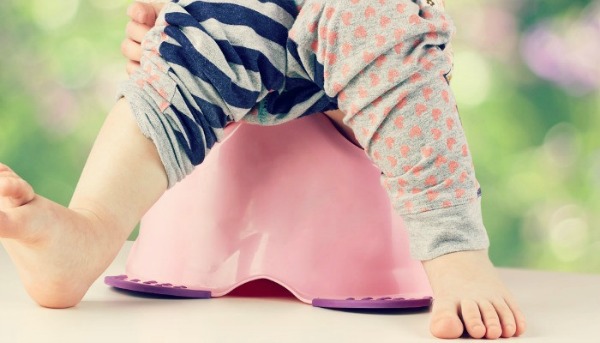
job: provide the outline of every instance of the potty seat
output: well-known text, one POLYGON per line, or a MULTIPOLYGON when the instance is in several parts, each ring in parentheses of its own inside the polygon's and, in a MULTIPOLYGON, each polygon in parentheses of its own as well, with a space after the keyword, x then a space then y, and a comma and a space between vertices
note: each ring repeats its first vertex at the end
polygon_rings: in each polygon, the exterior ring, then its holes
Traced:
POLYGON ((225 140, 215 146, 202 164, 189 176, 166 192, 142 219, 139 235, 129 255, 125 275, 105 277, 105 283, 114 287, 140 292, 192 298, 222 297, 239 286, 254 280, 265 279, 278 283, 303 302, 319 307, 338 308, 408 308, 429 306, 432 302, 431 291, 421 263, 409 257, 407 236, 401 218, 392 209, 386 193, 379 182, 380 172, 369 160, 363 150, 344 138, 324 114, 315 114, 280 125, 267 127, 238 122, 227 127, 225 140))

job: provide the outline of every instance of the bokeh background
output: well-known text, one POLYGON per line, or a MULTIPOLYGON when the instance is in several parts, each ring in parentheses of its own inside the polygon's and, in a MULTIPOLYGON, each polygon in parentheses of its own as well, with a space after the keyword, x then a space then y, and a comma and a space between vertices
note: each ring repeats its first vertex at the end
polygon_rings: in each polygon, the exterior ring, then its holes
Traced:
MULTIPOLYGON (((447 6, 458 28, 454 44, 455 58, 454 88, 484 194, 484 218, 492 241, 491 256, 496 265, 553 270, 600 273, 600 0, 449 0, 447 6)), ((125 10, 131 0, 1 0, 0 9, 0 161, 9 165, 30 182, 40 194, 64 204, 68 203, 96 133, 114 101, 116 85, 126 77, 120 47, 126 21, 125 10)))

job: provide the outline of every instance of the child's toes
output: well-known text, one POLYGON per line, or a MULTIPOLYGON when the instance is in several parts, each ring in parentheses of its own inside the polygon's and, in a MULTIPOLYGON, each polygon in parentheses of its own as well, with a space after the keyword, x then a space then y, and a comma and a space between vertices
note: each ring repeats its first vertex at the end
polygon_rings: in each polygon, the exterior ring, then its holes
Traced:
POLYGON ((12 219, 8 214, 0 210, 0 238, 15 238, 18 231, 16 230, 14 221, 12 219))
POLYGON ((498 315, 501 324, 502 330, 501 337, 508 338, 514 336, 516 332, 517 326, 516 328, 515 318, 512 312, 509 307, 503 299, 499 299, 501 300, 493 301, 492 303, 498 315))
POLYGON ((515 330, 514 336, 519 336, 525 332, 526 328, 526 322, 524 314, 521 311, 516 303, 512 298, 509 297, 505 299, 507 304, 510 309, 511 312, 514 317, 516 328, 516 332, 515 330))
POLYGON ((479 307, 477 303, 473 300, 462 300, 461 303, 461 312, 463 321, 466 329, 470 336, 474 338, 482 338, 486 333, 486 328, 484 325, 479 307))
POLYGON ((7 175, 0 176, 0 209, 6 209, 20 206, 32 200, 35 195, 31 186, 25 181, 15 174, 7 175))
POLYGON ((16 207, 33 200, 34 194, 32 187, 7 166, 0 163, 0 209, 16 207))
POLYGON ((479 306, 481 314, 486 330, 485 337, 489 339, 496 339, 500 337, 502 333, 502 328, 500 323, 500 319, 497 312, 495 307, 488 301, 480 301, 479 306))
POLYGON ((464 329, 457 312, 457 305, 451 301, 439 300, 434 301, 432 312, 430 326, 430 331, 435 337, 447 339, 458 338, 463 334, 464 329))

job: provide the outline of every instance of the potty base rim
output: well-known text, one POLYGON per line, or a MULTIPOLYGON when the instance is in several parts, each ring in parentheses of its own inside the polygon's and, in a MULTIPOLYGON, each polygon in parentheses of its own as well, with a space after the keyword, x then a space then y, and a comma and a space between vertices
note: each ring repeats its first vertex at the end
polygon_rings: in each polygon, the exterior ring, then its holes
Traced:
MULTIPOLYGON (((431 296, 427 295, 421 297, 412 295, 393 294, 395 295, 371 297, 361 297, 357 298, 353 297, 326 298, 316 297, 308 301, 312 306, 317 307, 335 309, 406 309, 425 308, 431 306, 433 299, 431 296)), ((180 298, 201 299, 213 298, 212 292, 208 290, 191 289, 183 285, 174 285, 170 283, 163 283, 153 280, 149 280, 145 281, 137 278, 129 278, 126 274, 112 276, 106 276, 104 280, 105 284, 118 289, 122 289, 140 293, 162 295, 180 298)), ((290 290, 285 285, 268 278, 258 278, 273 281, 290 290)), ((297 299, 303 302, 302 299, 297 299)))

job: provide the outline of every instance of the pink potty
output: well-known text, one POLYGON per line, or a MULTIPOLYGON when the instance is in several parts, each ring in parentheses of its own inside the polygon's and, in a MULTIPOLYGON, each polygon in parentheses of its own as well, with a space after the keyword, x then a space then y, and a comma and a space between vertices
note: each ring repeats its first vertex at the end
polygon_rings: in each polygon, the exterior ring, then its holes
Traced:
POLYGON ((229 126, 227 139, 214 147, 202 165, 184 180, 165 193, 143 218, 139 236, 129 255, 125 275, 106 277, 105 282, 114 287, 143 292, 195 298, 219 297, 252 280, 267 279, 280 284, 302 301, 319 307, 340 308, 391 308, 426 307, 431 304, 431 291, 420 262, 409 259, 407 238, 401 218, 393 212, 386 194, 379 182, 380 173, 367 158, 363 151, 345 139, 324 115, 316 114, 278 126, 264 127, 242 123, 229 126))

